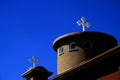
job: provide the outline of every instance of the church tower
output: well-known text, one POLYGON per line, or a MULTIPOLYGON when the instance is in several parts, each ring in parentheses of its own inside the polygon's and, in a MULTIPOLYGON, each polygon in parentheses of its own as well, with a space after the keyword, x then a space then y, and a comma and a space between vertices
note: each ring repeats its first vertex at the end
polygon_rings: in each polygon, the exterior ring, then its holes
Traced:
POLYGON ((36 68, 36 64, 38 61, 34 55, 30 61, 33 62, 33 67, 29 68, 26 72, 22 74, 22 77, 26 78, 26 80, 48 80, 48 77, 52 75, 52 72, 50 72, 45 68, 42 66, 37 66, 36 68))
POLYGON ((82 17, 81 20, 77 21, 77 23, 80 27, 81 24, 83 28, 83 31, 81 32, 75 32, 66 34, 59 37, 53 42, 53 47, 54 49, 57 53, 57 70, 58 72, 56 73, 60 74, 69 70, 73 67, 76 66, 81 63, 91 58, 95 57, 95 56, 100 54, 105 51, 108 50, 113 47, 117 45, 117 41, 114 37, 110 35, 105 33, 89 31, 85 31, 85 27, 89 27, 87 26, 91 25, 87 22, 86 21, 84 17, 82 17))
POLYGON ((104 33, 96 32, 75 32, 73 33, 66 34, 64 35, 59 37, 54 41, 53 46, 54 49, 57 53, 57 62, 58 70, 58 74, 62 73, 79 64, 82 62, 87 60, 98 55, 103 52, 117 45, 117 43, 116 39, 112 36, 104 33))

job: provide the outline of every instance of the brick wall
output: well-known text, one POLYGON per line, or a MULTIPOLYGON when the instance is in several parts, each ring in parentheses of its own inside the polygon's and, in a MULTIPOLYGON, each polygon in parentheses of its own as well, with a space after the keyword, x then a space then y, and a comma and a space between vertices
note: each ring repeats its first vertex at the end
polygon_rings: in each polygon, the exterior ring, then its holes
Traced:
POLYGON ((118 70, 118 71, 112 73, 104 76, 96 80, 120 80, 120 66, 118 70))

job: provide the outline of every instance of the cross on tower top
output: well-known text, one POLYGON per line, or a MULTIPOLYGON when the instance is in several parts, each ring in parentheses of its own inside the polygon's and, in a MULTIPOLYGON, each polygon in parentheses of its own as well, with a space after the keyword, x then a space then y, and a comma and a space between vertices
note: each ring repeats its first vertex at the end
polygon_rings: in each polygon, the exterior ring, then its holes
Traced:
POLYGON ((80 21, 79 19, 76 23, 79 25, 77 26, 81 26, 82 24, 82 31, 84 32, 85 31, 85 27, 87 27, 87 29, 90 25, 90 23, 88 21, 87 23, 85 17, 82 17, 80 21))
POLYGON ((36 64, 39 63, 39 60, 37 60, 36 56, 34 56, 29 60, 32 64, 33 62, 33 67, 36 67, 36 64))

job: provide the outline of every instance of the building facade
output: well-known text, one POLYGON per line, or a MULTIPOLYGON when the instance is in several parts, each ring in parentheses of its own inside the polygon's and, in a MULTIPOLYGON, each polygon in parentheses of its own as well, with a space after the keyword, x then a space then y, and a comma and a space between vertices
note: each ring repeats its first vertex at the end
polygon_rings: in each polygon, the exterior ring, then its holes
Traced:
MULTIPOLYGON (((111 35, 104 33, 100 32, 96 32, 88 31, 90 32, 84 31, 86 32, 75 32, 63 35, 57 38, 53 43, 53 48, 56 52, 57 54, 57 75, 53 78, 50 80, 120 80, 120 45, 118 45, 116 38, 111 35)), ((26 80, 48 80, 48 77, 53 73, 48 71, 48 70, 41 66, 37 66, 39 67, 35 67, 28 69, 24 74, 23 72, 22 77, 26 78, 26 80)))

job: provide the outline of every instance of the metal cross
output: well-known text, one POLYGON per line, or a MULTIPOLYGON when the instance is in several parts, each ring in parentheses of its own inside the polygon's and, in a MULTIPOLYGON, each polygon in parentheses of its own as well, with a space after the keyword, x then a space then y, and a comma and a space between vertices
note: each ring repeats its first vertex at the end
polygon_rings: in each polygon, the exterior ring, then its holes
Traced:
POLYGON ((33 62, 33 67, 36 67, 36 64, 39 63, 39 60, 37 60, 36 56, 34 56, 29 60, 32 64, 33 62))
POLYGON ((85 31, 85 27, 87 27, 87 29, 90 25, 90 23, 88 21, 87 23, 85 17, 82 17, 80 21, 79 19, 76 23, 79 25, 77 26, 81 26, 82 24, 82 31, 84 32, 85 31))

